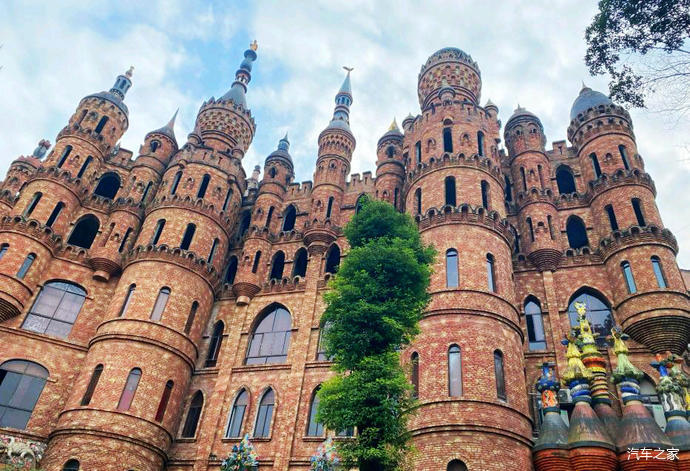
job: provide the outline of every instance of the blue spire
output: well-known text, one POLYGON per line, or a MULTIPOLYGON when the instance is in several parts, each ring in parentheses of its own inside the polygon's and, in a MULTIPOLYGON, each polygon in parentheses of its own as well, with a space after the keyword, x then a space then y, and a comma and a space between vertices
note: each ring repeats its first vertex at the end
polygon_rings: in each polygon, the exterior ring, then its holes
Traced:
POLYGON ((132 76, 134 67, 132 65, 124 75, 120 75, 116 78, 116 82, 110 90, 110 94, 111 93, 115 95, 122 100, 124 99, 126 93, 132 84, 131 78, 132 76))
POLYGON ((280 140, 278 146, 278 150, 282 150, 283 151, 288 152, 290 144, 288 138, 288 133, 286 132, 285 136, 280 140))
POLYGON ((247 86, 251 79, 251 71, 253 63, 257 57, 256 51, 258 47, 256 40, 254 40, 244 54, 244 58, 239 68, 236 72, 235 80, 231 88, 226 94, 221 97, 222 101, 227 100, 231 101, 240 106, 246 109, 247 107, 246 99, 245 95, 247 90, 247 86))
POLYGON ((353 101, 351 89, 350 72, 354 69, 347 67, 343 67, 347 72, 347 74, 340 89, 336 95, 335 100, 335 106, 333 118, 327 128, 336 129, 341 129, 350 131, 349 124, 349 108, 353 101))

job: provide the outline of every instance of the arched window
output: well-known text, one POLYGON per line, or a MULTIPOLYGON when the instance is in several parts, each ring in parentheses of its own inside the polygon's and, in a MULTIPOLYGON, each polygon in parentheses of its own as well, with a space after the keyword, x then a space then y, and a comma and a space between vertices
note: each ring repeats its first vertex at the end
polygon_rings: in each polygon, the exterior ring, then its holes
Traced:
POLYGON ((615 231, 619 229, 618 225, 614 210, 612 205, 609 204, 604 207, 608 217, 610 225, 612 231, 615 231))
POLYGON ((91 247, 100 227, 100 221, 93 215, 89 214, 81 218, 75 225, 67 241, 68 244, 73 245, 87 249, 91 247))
POLYGON ((619 145, 618 149, 619 149, 620 154, 624 167, 626 170, 630 170, 629 160, 628 162, 626 147, 623 145, 619 145))
POLYGON ((415 162, 419 165, 422 161, 422 154, 421 141, 417 141, 415 144, 415 162))
POLYGON ((165 385, 158 408, 156 413, 155 420, 158 422, 162 422, 169 402, 172 391, 174 387, 174 383, 172 380, 168 380, 165 385))
POLYGON ((388 158, 393 158, 395 154, 395 148, 392 146, 388 146, 388 147, 386 150, 386 154, 388 158))
POLYGON ((543 174, 543 170, 541 165, 537 165, 538 174, 541 187, 543 189, 546 187, 543 174))
POLYGON ((293 264, 293 268, 292 277, 298 276, 303 278, 306 277, 306 273, 308 261, 308 256, 306 248, 299 248, 295 254, 293 264))
POLYGON ((595 178, 599 178, 602 174, 598 159, 595 153, 591 153, 589 157, 591 162, 595 177, 595 178))
POLYGON ((100 177, 99 182, 95 190, 94 189, 94 194, 102 197, 108 199, 113 199, 117 193, 120 187, 121 183, 120 178, 118 174, 114 172, 107 172, 100 177))
POLYGON ((160 146, 160 142, 157 140, 152 140, 150 143, 150 148, 151 152, 155 152, 160 146))
POLYGON ((61 212, 65 205, 63 202, 58 202, 46 222, 46 226, 48 227, 52 227, 52 226, 61 212))
POLYGON ((586 288, 582 288, 572 296, 568 306, 568 313, 571 326, 575 327, 579 326, 578 315, 575 306, 575 302, 581 302, 585 304, 588 319, 591 325, 592 331, 599 334, 596 340, 598 347, 606 347, 606 338, 614 324, 609 305, 607 301, 600 295, 593 290, 586 288))
POLYGON ((495 257, 491 254, 487 254, 486 257, 487 279, 487 283, 489 291, 493 292, 497 292, 495 272, 495 257))
POLYGON ((566 165, 562 165, 558 167, 556 174, 556 180, 558 189, 560 194, 568 194, 576 192, 576 188, 574 179, 573 174, 570 168, 566 165))
POLYGON ((334 197, 332 195, 328 200, 326 215, 326 219, 328 219, 330 218, 332 214, 332 210, 334 201, 334 197))
POLYGON ((80 469, 80 464, 78 460, 74 459, 69 459, 64 465, 62 469, 62 471, 79 471, 80 469))
POLYGON ((451 248, 446 251, 446 283, 448 288, 453 288, 458 286, 458 254, 457 250, 451 248))
POLYGON ((232 196, 233 192, 231 188, 229 188, 226 194, 222 207, 222 211, 226 211, 232 196))
POLYGON ((422 213, 422 192, 421 188, 417 188, 414 194, 414 198, 415 204, 416 213, 421 215, 422 213))
POLYGON ((82 165, 77 175, 77 178, 82 178, 85 172, 90 164, 93 160, 93 157, 89 155, 82 165))
POLYGON ((399 188, 396 187, 394 191, 394 206, 397 210, 398 209, 399 193, 399 188))
POLYGON ((170 288, 166 286, 161 288, 159 292, 150 316, 150 319, 156 321, 160 320, 164 311, 169 298, 171 292, 170 288))
POLYGON ((451 461, 450 461, 447 466, 447 471, 468 471, 468 468, 461 460, 455 459, 451 461))
POLYGON ((29 253, 24 260, 17 273, 16 278, 20 279, 24 279, 24 278, 28 272, 36 258, 36 255, 33 253, 29 253))
POLYGON ((355 210, 355 214, 358 214, 361 210, 363 206, 366 199, 366 196, 364 195, 360 195, 362 196, 359 196, 356 202, 355 210))
POLYGON ((127 229, 122 239, 118 249, 118 252, 122 253, 130 236, 133 231, 132 227, 128 228, 127 229))
POLYGON ((245 364, 249 365, 254 364, 281 363, 285 363, 287 359, 288 348, 290 344, 291 328, 291 317, 288 311, 283 307, 278 305, 274 305, 265 312, 261 317, 253 332, 246 355, 245 364))
POLYGON ((281 280, 283 276, 285 257, 284 252, 279 251, 274 254, 272 259, 271 266, 271 270, 269 279, 274 279, 281 280))
POLYGON ((270 227, 271 219, 272 221, 272 216, 274 212, 274 208, 275 207, 271 206, 268 211, 267 217, 266 218, 265 227, 270 227))
POLYGON ((530 239, 533 243, 535 240, 535 236, 533 224, 531 217, 527 217, 526 220, 530 236, 530 239))
POLYGON ((444 181, 445 189, 445 204, 447 205, 456 206, 456 185, 455 178, 451 176, 447 176, 444 181))
POLYGON ((185 250, 189 250, 190 246, 196 230, 196 225, 192 223, 189 223, 186 228, 180 245, 180 249, 185 250))
POLYGON ((43 195, 42 192, 38 192, 33 195, 33 196, 29 204, 25 210, 24 213, 24 217, 27 218, 32 214, 43 195))
POLYGON ((307 429, 307 436, 318 437, 323 436, 324 432, 324 426, 316 420, 317 410, 318 412, 319 401, 318 392, 321 386, 318 386, 314 391, 312 395, 310 407, 309 411, 309 415, 307 429))
POLYGON ((330 361, 331 359, 326 353, 324 335, 328 328, 330 327, 331 323, 327 322, 322 326, 320 327, 317 345, 317 350, 316 361, 330 361))
POLYGON ((184 331, 185 334, 189 334, 193 326, 196 315, 199 305, 198 301, 194 301, 191 306, 190 311, 188 315, 187 320, 185 324, 184 331))
POLYGON ((262 254, 261 251, 257 251, 255 255, 253 264, 252 269, 252 273, 257 273, 258 268, 259 266, 261 255, 262 254))
POLYGON ((81 286, 63 281, 51 281, 44 284, 22 325, 23 329, 64 338, 68 336, 85 300, 86 292, 81 286))
POLYGON ((212 264, 220 241, 218 240, 220 239, 216 238, 213 241, 211 249, 208 256, 207 261, 208 264, 212 264))
POLYGON ((333 274, 337 272, 340 262, 340 250, 338 244, 332 244, 327 254, 326 261, 325 272, 333 274))
POLYGON ((556 237, 555 234, 552 219, 551 215, 547 215, 547 221, 550 237, 554 241, 556 237))
POLYGON ((505 184, 505 198, 507 202, 512 202, 512 184, 509 179, 507 175, 504 176, 505 184))
POLYGON ((170 195, 175 195, 178 188, 179 183, 182 176, 182 171, 178 171, 175 175, 172 182, 171 186, 170 195))
POLYGON ((525 317, 528 336, 529 350, 542 350, 546 349, 546 345, 545 336, 542 313, 539 301, 536 298, 530 297, 525 301, 524 307, 525 317))
POLYGON ((166 220, 164 219, 159 219, 156 224, 153 235, 151 241, 151 245, 157 245, 161 236, 163 230, 165 226, 166 220))
POLYGON ((206 361, 205 362, 205 367, 216 367, 218 357, 222 342, 224 330, 224 325, 222 321, 217 321, 214 326, 213 331, 210 342, 206 361))
POLYGON ((141 203, 145 203, 145 202, 150 191, 153 185, 153 181, 149 181, 146 186, 142 196, 141 203))
POLYGON ((209 174, 204 174, 197 194, 197 198, 203 198, 205 195, 211 178, 209 174))
POLYGON ((641 204, 641 200, 637 198, 635 198, 631 200, 632 205, 636 218, 638 226, 644 227, 646 225, 643 213, 641 204))
POLYGON ((449 347, 448 354, 448 378, 449 396, 454 397, 460 397, 462 394, 462 384, 461 351, 460 347, 454 344, 449 347))
POLYGON ((490 209, 490 202, 489 191, 490 187, 488 182, 482 180, 481 183, 482 206, 487 209, 490 209))
POLYGON ((118 318, 119 317, 124 317, 127 311, 133 295, 136 289, 136 284, 131 284, 128 289, 125 299, 121 307, 118 318))
POLYGON ((623 261, 621 264, 621 268, 624 276, 628 292, 628 293, 633 294, 637 291, 636 285, 634 279, 634 278, 630 264, 628 261, 623 261))
POLYGON ((293 204, 289 205, 284 214, 283 221, 283 231, 290 231, 294 229, 296 220, 296 210, 293 204))
POLYGON ((504 364, 503 353, 499 350, 494 350, 494 368, 496 384, 496 393, 498 398, 503 400, 507 399, 505 383, 504 364))
POLYGON ((249 395, 245 389, 242 389, 234 401, 231 411, 225 435, 226 438, 236 438, 241 436, 242 425, 244 417, 248 404, 249 395))
POLYGON ((81 406, 88 406, 90 403, 104 368, 103 364, 98 364, 94 369, 92 373, 91 377, 81 401, 81 406))
POLYGON ((413 352, 411 356, 411 380, 413 388, 413 398, 419 398, 419 355, 417 352, 413 352))
POLYGON ((242 237, 246 233, 249 228, 251 220, 251 212, 249 211, 244 211, 242 214, 239 232, 239 237, 242 237))
POLYGON ((39 364, 23 360, 9 360, 0 365, 0 427, 8 427, 22 430, 26 428, 36 403, 43 389, 49 375, 47 370, 39 364))
POLYGON ((107 116, 103 116, 99 121, 94 131, 96 134, 100 134, 103 129, 105 126, 109 118, 107 116))
POLYGON ((663 271, 660 258, 657 256, 652 256, 651 259, 652 266, 657 283, 659 288, 667 288, 667 283, 663 271))
POLYGON ((141 369, 137 368, 133 368, 130 372, 127 379, 116 410, 124 411, 128 411, 130 408, 140 380, 142 373, 141 369))
POLYGON ((4 244, 0 245, 0 259, 2 259, 8 250, 10 246, 6 243, 2 243, 4 244))
POLYGON ((203 407, 204 401, 203 395, 201 391, 197 391, 192 398, 181 435, 182 438, 194 438, 196 434, 198 424, 203 407))
POLYGON ((453 152, 453 145, 451 128, 446 126, 443 130, 443 140, 444 152, 451 153, 453 152))
POLYGON ((572 216, 567 220, 566 229, 569 246, 574 249, 578 249, 589 245, 588 239, 584 222, 578 216, 572 216))
POLYGON ((269 388, 264 394, 260 402, 253 435, 254 437, 261 438, 269 437, 272 421, 272 416, 275 403, 275 395, 273 390, 269 388))
POLYGON ((478 148, 477 152, 479 156, 483 156, 485 155, 484 148, 484 135, 482 131, 478 131, 477 134, 477 144, 478 148))
POLYGON ((64 150, 57 164, 57 168, 61 168, 70 154, 73 148, 71 145, 67 145, 64 150))
POLYGON ((520 170, 522 183, 523 191, 527 192, 527 180, 525 171, 524 167, 521 167, 520 170))
POLYGON ((225 279, 225 283, 233 284, 236 276, 238 265, 238 261, 237 257, 233 255, 230 258, 227 269, 225 279))

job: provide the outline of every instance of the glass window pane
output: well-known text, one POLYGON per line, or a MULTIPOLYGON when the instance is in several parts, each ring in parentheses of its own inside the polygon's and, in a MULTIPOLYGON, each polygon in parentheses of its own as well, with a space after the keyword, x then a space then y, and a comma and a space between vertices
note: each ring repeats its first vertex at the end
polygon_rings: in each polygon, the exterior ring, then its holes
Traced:
POLYGON ((44 333, 46 330, 50 321, 47 317, 41 317, 31 314, 29 314, 26 318, 22 327, 23 329, 32 331, 40 333, 44 333))
POLYGON ((461 356, 460 349, 454 346, 449 350, 448 359, 449 389, 449 395, 452 397, 456 397, 462 394, 461 365, 461 356))
POLYGON ((18 429, 25 429, 31 416, 31 412, 26 411, 17 409, 7 408, 4 413, 0 420, 0 427, 6 427, 18 429))
POLYGON ((46 328, 44 333, 62 338, 66 338, 69 334, 72 328, 72 324, 51 320, 46 328))
POLYGON ((3 376, 0 383, 0 405, 6 406, 11 402, 12 397, 15 392, 22 377, 20 374, 12 372, 6 372, 2 371, 3 376))

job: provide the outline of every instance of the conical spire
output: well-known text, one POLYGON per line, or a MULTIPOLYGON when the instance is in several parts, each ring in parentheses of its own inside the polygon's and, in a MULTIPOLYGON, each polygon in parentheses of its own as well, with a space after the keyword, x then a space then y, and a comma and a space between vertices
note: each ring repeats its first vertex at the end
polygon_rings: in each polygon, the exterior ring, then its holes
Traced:
POLYGON ((266 159, 265 166, 267 166, 271 160, 278 160, 283 162, 290 170, 292 173, 293 165, 292 159, 289 153, 290 141, 289 143, 287 131, 285 135, 282 139, 280 139, 276 150, 271 153, 266 159))
POLYGON ((393 120, 393 121, 389 127, 388 131, 391 132, 391 131, 400 133, 400 131, 396 121, 395 116, 393 120))
POLYGON ((110 90, 110 93, 114 94, 122 101, 132 84, 131 78, 133 74, 134 67, 130 65, 130 68, 126 71, 124 75, 120 75, 116 78, 116 82, 110 90))
POLYGON ((288 133, 286 132, 285 136, 280 140, 278 146, 278 150, 282 150, 287 152, 289 149, 290 143, 288 139, 288 133))
POLYGON ((174 125, 179 111, 179 107, 166 125, 158 129, 153 131, 148 134, 155 133, 159 133, 169 137, 176 145, 177 143, 174 131, 174 125))
POLYGON ((333 118, 326 129, 340 129, 350 132, 349 121, 349 108, 353 101, 351 90, 350 74, 353 68, 343 67, 347 72, 347 74, 340 89, 336 95, 335 100, 335 106, 333 118))
POLYGON ((246 109, 247 108, 246 97, 247 86, 251 79, 251 72, 253 63, 257 57, 256 51, 258 47, 256 40, 254 40, 244 54, 244 59, 236 72, 235 80, 227 93, 221 97, 221 101, 231 101, 240 106, 246 109))

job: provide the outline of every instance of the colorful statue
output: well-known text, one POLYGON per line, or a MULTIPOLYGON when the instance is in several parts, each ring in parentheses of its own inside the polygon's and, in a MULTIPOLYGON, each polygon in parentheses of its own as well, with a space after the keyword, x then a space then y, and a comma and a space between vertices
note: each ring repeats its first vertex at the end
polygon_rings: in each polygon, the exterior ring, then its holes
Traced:
POLYGON ((337 455, 335 445, 330 437, 319 446, 316 452, 310 459, 311 464, 310 468, 311 470, 326 471, 333 471, 337 469, 340 461, 337 455))
POLYGON ((259 464, 257 455, 254 448, 249 439, 249 435, 246 433, 241 442, 237 445, 233 446, 231 455, 221 463, 221 471, 246 471, 258 469, 259 464))

